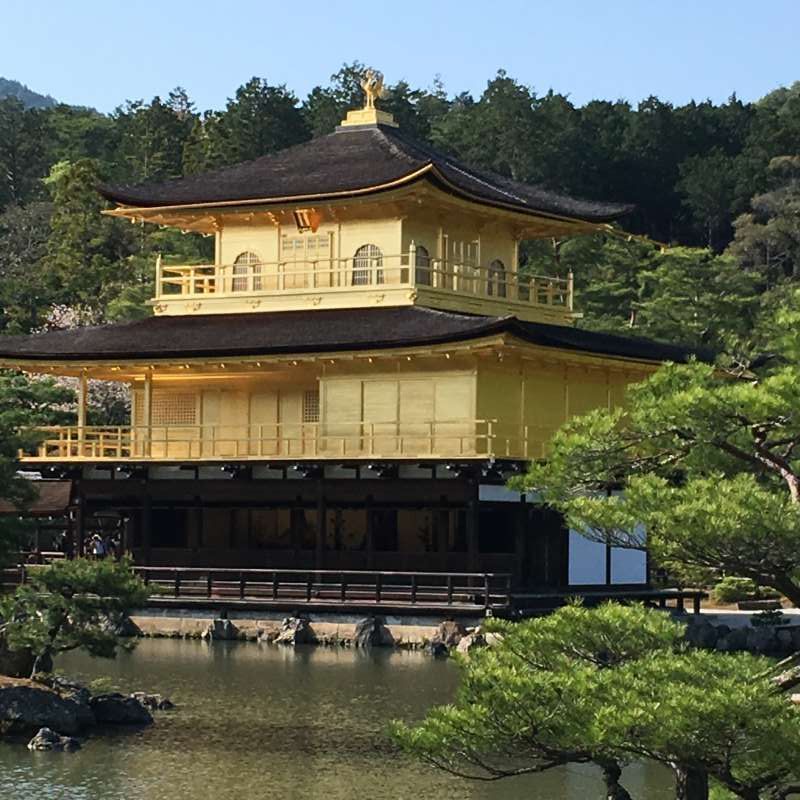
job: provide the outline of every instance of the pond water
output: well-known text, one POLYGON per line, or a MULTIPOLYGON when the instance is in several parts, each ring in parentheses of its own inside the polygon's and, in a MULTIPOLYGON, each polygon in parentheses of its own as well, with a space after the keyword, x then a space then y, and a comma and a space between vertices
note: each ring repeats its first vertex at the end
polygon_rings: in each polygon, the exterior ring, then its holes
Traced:
MULTIPOLYGON (((603 797, 602 781, 591 767, 574 766, 541 775, 484 783, 461 780, 399 756, 383 736, 389 719, 418 720, 430 705, 448 701, 457 686, 458 670, 452 662, 434 660, 422 653, 316 648, 294 650, 247 643, 214 643, 174 640, 143 640, 132 654, 123 654, 113 661, 96 660, 75 653, 61 658, 57 670, 87 682, 106 675, 115 688, 164 693, 179 705, 175 711, 157 713, 155 725, 142 731, 114 733, 87 739, 82 750, 74 754, 30 753, 23 744, 0 745, 0 797, 18 800, 258 800, 265 798, 328 800, 359 798, 382 800, 421 797, 466 800, 589 800, 603 797)), ((635 765, 625 770, 624 781, 634 797, 661 800, 672 797, 670 773, 656 765, 635 765)))

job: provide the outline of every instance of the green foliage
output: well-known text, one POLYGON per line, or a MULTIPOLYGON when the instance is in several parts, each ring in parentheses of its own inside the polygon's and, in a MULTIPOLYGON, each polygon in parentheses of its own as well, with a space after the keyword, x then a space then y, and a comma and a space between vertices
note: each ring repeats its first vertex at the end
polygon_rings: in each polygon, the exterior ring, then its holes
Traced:
POLYGON ((0 598, 0 632, 11 650, 28 650, 35 655, 34 674, 38 671, 39 665, 54 655, 76 649, 84 649, 93 656, 112 658, 125 641, 116 633, 131 610, 145 601, 147 596, 145 584, 131 571, 128 561, 73 559, 30 570, 29 582, 18 588, 14 594, 0 598))
POLYGON ((549 616, 518 623, 493 623, 498 641, 460 661, 462 679, 454 704, 432 708, 422 723, 412 726, 399 722, 392 724, 391 735, 407 753, 463 777, 491 779, 541 771, 570 762, 594 761, 613 777, 613 766, 647 757, 671 766, 677 777, 693 772, 709 775, 741 797, 756 797, 792 779, 800 756, 800 718, 786 696, 775 692, 766 662, 759 658, 685 649, 682 643, 683 627, 657 611, 606 604, 595 611, 571 605, 549 616))
MULTIPOLYGON (((49 379, 33 380, 18 372, 2 371, 0 375, 0 497, 22 510, 33 498, 33 491, 30 483, 18 474, 18 452, 34 446, 40 437, 34 426, 63 423, 70 420, 69 406, 74 399, 74 393, 49 379)), ((0 566, 8 564, 16 553, 24 527, 11 516, 0 517, 0 566)))
POLYGON ((732 576, 726 576, 719 581, 715 586, 713 590, 714 599, 718 602, 723 603, 733 603, 744 600, 756 598, 758 587, 752 579, 746 578, 740 578, 732 576))
POLYGON ((46 172, 45 140, 46 133, 44 112, 36 109, 26 109, 20 100, 11 97, 0 101, 0 209, 9 204, 19 204, 37 194, 39 180, 46 172))
POLYGON ((134 252, 135 244, 130 233, 130 226, 101 214, 104 204, 96 189, 101 179, 98 163, 84 159, 74 163, 62 162, 54 165, 46 181, 53 203, 53 213, 47 254, 45 258, 45 279, 52 288, 57 301, 86 310, 90 319, 99 317, 113 287, 120 279, 120 263, 134 252))
POLYGON ((42 326, 46 320, 47 311, 55 303, 55 297, 51 289, 45 285, 41 278, 43 262, 47 252, 52 204, 44 202, 32 202, 25 206, 10 206, 0 213, 0 314, 0 330, 10 333, 28 333, 42 326))

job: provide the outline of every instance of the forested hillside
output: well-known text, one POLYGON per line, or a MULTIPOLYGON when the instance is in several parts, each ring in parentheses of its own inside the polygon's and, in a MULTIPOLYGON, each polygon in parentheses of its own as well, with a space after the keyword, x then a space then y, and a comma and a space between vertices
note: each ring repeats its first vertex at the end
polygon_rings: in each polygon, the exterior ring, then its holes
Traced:
POLYGON ((0 99, 14 97, 20 100, 26 108, 47 108, 52 107, 58 104, 54 98, 48 95, 43 95, 36 92, 18 81, 0 77, 0 99))
MULTIPOLYGON (((664 249, 640 239, 601 235, 571 241, 527 243, 525 268, 545 272, 574 271, 585 326, 713 345, 748 332, 765 302, 773 303, 800 272, 800 84, 777 89, 754 104, 731 98, 721 106, 706 102, 677 107, 651 96, 636 105, 599 99, 578 107, 560 93, 539 94, 500 71, 481 95, 451 94, 438 82, 423 90, 401 82, 391 86, 381 105, 394 114, 405 131, 476 166, 586 198, 635 203, 636 211, 620 223, 627 231, 671 247, 664 249)), ((160 180, 253 158, 331 131, 349 108, 361 105, 360 63, 346 66, 302 100, 289 89, 255 77, 236 90, 224 109, 200 111, 179 87, 164 98, 126 101, 110 115, 63 105, 31 109, 13 96, 0 102, 0 331, 11 332, 123 318, 145 313, 156 250, 183 260, 209 258, 209 240, 146 226, 134 226, 100 216, 102 202, 93 189, 98 181, 133 182, 160 180)))

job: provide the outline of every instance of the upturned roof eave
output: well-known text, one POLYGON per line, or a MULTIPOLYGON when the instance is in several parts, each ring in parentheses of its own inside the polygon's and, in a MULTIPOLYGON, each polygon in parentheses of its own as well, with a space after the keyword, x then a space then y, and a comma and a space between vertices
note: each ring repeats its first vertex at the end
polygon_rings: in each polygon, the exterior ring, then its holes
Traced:
POLYGON ((482 196, 467 190, 450 180, 433 161, 429 162, 391 181, 343 190, 306 194, 205 201, 194 203, 137 205, 125 202, 126 198, 123 193, 102 185, 96 188, 105 199, 118 203, 118 207, 101 212, 111 216, 146 219, 149 214, 204 210, 210 211, 240 207, 271 206, 340 200, 377 194, 408 186, 420 180, 429 179, 449 193, 474 203, 530 217, 542 218, 565 223, 593 226, 605 225, 632 211, 635 206, 623 204, 614 212, 589 216, 559 214, 522 203, 507 202, 482 196))

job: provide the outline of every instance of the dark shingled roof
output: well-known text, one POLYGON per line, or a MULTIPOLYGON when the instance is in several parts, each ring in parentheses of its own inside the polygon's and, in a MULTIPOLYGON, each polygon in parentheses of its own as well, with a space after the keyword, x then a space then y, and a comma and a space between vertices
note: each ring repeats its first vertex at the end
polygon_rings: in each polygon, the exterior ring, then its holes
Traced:
MULTIPOLYGON (((64 514, 70 506, 72 487, 72 480, 37 480, 29 482, 35 494, 30 504, 24 513, 29 516, 55 516, 64 514)), ((5 499, 0 499, 0 515, 19 514, 20 512, 13 503, 5 499)))
POLYGON ((630 211, 633 206, 580 200, 469 167, 408 137, 395 128, 383 125, 366 125, 340 128, 336 132, 255 160, 158 184, 131 186, 100 186, 99 191, 108 199, 120 204, 139 207, 207 205, 223 202, 260 200, 266 203, 314 197, 322 199, 355 193, 405 180, 428 167, 425 177, 449 191, 469 196, 484 202, 530 213, 537 213, 593 222, 610 221, 630 211))
POLYGON ((297 311, 208 315, 158 316, 127 323, 53 331, 34 335, 0 337, 0 358, 12 359, 69 361, 91 359, 127 359, 249 356, 351 351, 440 344, 469 340, 506 332, 532 344, 593 354, 657 361, 684 361, 693 353, 686 348, 646 340, 592 332, 572 327, 522 321, 512 317, 487 317, 439 311, 417 306, 383 308, 297 311))

